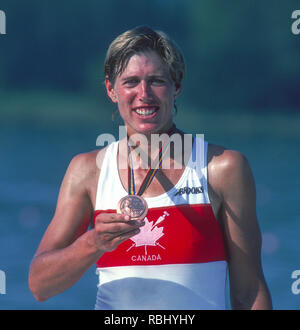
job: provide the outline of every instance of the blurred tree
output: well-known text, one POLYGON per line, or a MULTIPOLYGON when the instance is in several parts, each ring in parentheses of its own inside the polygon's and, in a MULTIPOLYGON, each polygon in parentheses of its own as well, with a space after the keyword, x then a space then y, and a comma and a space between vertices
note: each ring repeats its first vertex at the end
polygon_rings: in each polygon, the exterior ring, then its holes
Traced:
POLYGON ((269 1, 257 2, 249 1, 239 2, 225 2, 220 0, 212 2, 196 2, 190 8, 190 25, 189 44, 193 45, 194 51, 189 52, 194 67, 200 62, 200 69, 192 72, 193 88, 192 93, 197 93, 196 89, 201 91, 201 101, 203 106, 221 108, 225 107, 238 108, 272 108, 290 108, 299 109, 300 101, 297 95, 297 79, 299 83, 300 63, 297 59, 300 49, 300 39, 296 39, 290 31, 291 22, 290 17, 292 12, 296 7, 281 1, 276 1, 276 6, 269 1))
POLYGON ((174 38, 182 49, 187 63, 187 76, 184 82, 183 97, 186 102, 207 108, 258 109, 288 108, 298 110, 300 106, 298 91, 300 68, 299 56, 300 46, 300 37, 292 34, 290 28, 292 23, 291 14, 297 7, 297 1, 284 2, 279 0, 249 1, 238 2, 234 1, 210 0, 199 1, 187 0, 142 1, 134 0, 129 1, 117 0, 106 1, 92 0, 73 0, 72 2, 28 0, 24 2, 3 0, 0 7, 7 13, 7 35, 0 40, 0 80, 5 87, 11 89, 52 89, 85 92, 95 84, 98 88, 103 79, 102 66, 106 50, 112 39, 122 32, 137 25, 145 24, 164 31, 174 38))

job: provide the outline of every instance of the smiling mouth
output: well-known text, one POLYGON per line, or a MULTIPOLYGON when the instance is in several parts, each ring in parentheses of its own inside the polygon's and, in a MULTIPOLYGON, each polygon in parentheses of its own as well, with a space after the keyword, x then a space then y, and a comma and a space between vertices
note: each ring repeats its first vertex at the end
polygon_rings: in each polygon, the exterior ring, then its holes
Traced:
POLYGON ((134 110, 138 115, 143 116, 150 116, 154 114, 159 108, 158 106, 150 106, 146 107, 142 107, 136 108, 134 110))

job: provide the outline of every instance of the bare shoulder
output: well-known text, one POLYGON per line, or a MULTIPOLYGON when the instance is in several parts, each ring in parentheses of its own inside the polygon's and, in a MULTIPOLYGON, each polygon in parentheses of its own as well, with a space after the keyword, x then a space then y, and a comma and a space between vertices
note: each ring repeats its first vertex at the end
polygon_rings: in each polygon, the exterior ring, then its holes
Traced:
POLYGON ((75 155, 72 159, 70 163, 68 168, 69 172, 75 175, 79 179, 90 178, 88 177, 93 176, 99 173, 99 169, 101 168, 103 159, 106 151, 106 148, 102 148, 104 149, 89 151, 91 152, 82 153, 75 155))
POLYGON ((253 180, 252 174, 249 163, 245 155, 240 152, 235 150, 231 150, 219 145, 209 144, 208 147, 208 172, 209 182, 212 187, 218 194, 222 195, 225 187, 232 184, 237 185, 245 183, 253 180))
POLYGON ((82 181, 87 179, 88 178, 96 172, 96 155, 97 155, 96 151, 92 151, 92 152, 81 153, 74 156, 71 160, 67 171, 70 177, 75 181, 82 182, 82 181))
POLYGON ((248 165, 248 161, 246 157, 241 152, 234 150, 228 149, 222 146, 212 144, 208 144, 208 165, 211 166, 218 167, 219 170, 231 170, 238 167, 243 167, 248 165))
POLYGON ((81 192, 83 190, 87 192, 93 200, 94 192, 96 188, 96 184, 99 176, 102 163, 106 150, 106 148, 102 148, 104 149, 89 151, 91 152, 82 153, 75 155, 70 162, 67 171, 65 179, 73 185, 74 189, 77 189, 80 187, 81 192))

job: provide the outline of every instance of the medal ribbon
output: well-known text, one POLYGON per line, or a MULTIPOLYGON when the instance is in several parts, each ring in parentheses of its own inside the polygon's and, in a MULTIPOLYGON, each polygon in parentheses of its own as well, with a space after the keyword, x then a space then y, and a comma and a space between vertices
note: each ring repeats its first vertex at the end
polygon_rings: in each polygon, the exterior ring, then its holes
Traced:
MULTIPOLYGON (((169 143, 165 149, 164 148, 169 139, 169 137, 176 127, 174 124, 171 129, 168 133, 168 138, 165 140, 163 145, 159 151, 159 153, 155 160, 153 168, 150 168, 147 173, 143 181, 137 194, 137 195, 141 196, 147 188, 148 188, 157 172, 161 166, 162 161, 168 149, 169 145, 169 143)), ((136 195, 135 185, 134 180, 134 170, 133 170, 131 154, 129 144, 128 147, 128 156, 129 160, 128 175, 128 194, 131 195, 136 195)))

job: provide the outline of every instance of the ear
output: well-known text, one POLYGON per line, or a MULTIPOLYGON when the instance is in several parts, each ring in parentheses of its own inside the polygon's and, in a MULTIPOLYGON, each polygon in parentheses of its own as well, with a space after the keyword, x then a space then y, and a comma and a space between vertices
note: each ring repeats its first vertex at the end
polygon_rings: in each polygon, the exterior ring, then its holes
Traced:
POLYGON ((114 88, 107 75, 105 78, 105 83, 107 94, 112 101, 112 102, 117 103, 117 99, 114 88))
POLYGON ((176 100, 176 99, 180 93, 181 91, 181 84, 180 83, 176 83, 175 86, 174 96, 174 100, 176 100))

